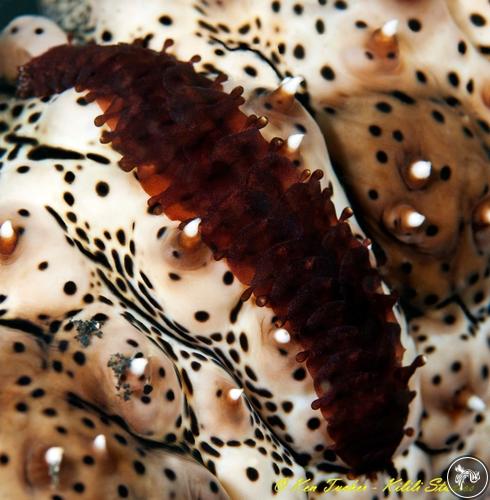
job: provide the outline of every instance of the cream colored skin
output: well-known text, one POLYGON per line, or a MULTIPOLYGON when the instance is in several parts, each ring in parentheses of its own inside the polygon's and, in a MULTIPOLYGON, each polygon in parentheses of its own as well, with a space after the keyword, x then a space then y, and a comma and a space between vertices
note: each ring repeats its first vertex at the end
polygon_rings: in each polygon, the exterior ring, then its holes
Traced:
MULTIPOLYGON (((58 212, 68 224, 68 235, 76 237, 74 226, 64 217, 68 209, 78 214, 78 226, 89 224, 91 237, 85 248, 95 253, 94 238, 108 230, 113 234, 121 228, 134 240, 137 251, 133 259, 136 276, 142 270, 155 287, 148 292, 162 305, 166 316, 186 327, 195 335, 209 336, 216 332, 246 332, 250 348, 235 369, 240 370, 245 363, 253 368, 260 384, 271 392, 286 430, 275 429, 280 437, 285 431, 294 438, 296 452, 309 453, 321 461, 321 453, 314 450, 315 445, 328 445, 328 436, 323 425, 315 432, 307 428, 306 420, 320 415, 309 407, 315 396, 309 377, 297 382, 291 375, 299 366, 294 358, 299 348, 293 344, 279 346, 273 335, 272 314, 267 308, 258 308, 251 300, 244 305, 235 325, 229 323, 228 315, 221 312, 232 310, 244 288, 235 282, 232 286, 223 286, 222 279, 226 266, 209 258, 197 269, 185 270, 162 257, 170 245, 172 234, 179 231, 174 222, 147 214, 145 196, 136 180, 114 167, 101 166, 92 161, 79 161, 62 159, 63 173, 55 169, 53 160, 29 161, 26 150, 3 167, 0 188, 3 204, 2 219, 12 220, 14 227, 24 227, 15 252, 0 268, 2 286, 0 292, 8 297, 1 306, 7 310, 3 318, 23 317, 43 326, 72 310, 83 308, 74 319, 87 319, 97 312, 109 313, 107 305, 85 306, 82 299, 87 294, 112 296, 95 274, 95 266, 65 242, 62 231, 43 207, 48 205, 58 212), (94 188, 99 181, 107 181, 111 191, 105 199, 98 198, 94 188), (69 279, 77 284, 78 292, 69 298, 62 295, 63 284, 69 279), (196 309, 204 309, 210 313, 210 325, 197 322, 192 315, 196 309), (70 209, 63 200, 63 193, 67 188, 74 195, 75 203, 70 209), (288 415, 281 410, 281 398, 285 397, 295 405, 288 415), (76 180, 68 187, 63 178, 69 170, 76 175, 76 180), (31 172, 20 175, 17 171, 18 166, 30 166, 31 172), (23 219, 17 212, 22 208, 30 210, 31 216, 23 219), (169 280, 169 272, 179 272, 180 281, 169 280), (36 269, 41 260, 50 265, 43 272, 36 269), (163 225, 168 227, 166 234, 158 240, 157 235, 163 225), (47 245, 56 237, 59 242, 53 247, 47 245), (215 290, 214 301, 209 293, 210 288, 215 290), (49 319, 39 319, 40 314, 48 315, 49 319), (30 294, 21 293, 24 288, 29 288, 30 294), (284 389, 285 376, 290 380, 284 389), (192 286, 182 287, 192 280, 192 286)), ((154 391, 160 396, 171 387, 177 395, 171 405, 164 401, 150 410, 137 399, 122 402, 112 371, 106 367, 110 355, 120 351, 129 357, 140 350, 149 361, 149 371, 153 374, 155 360, 172 375, 172 365, 152 344, 135 349, 127 345, 123 331, 143 346, 145 337, 120 319, 103 325, 104 337, 95 339, 87 351, 91 363, 77 389, 83 398, 94 402, 105 411, 121 415, 136 434, 155 440, 174 430, 174 422, 183 410, 177 384, 166 379, 166 386, 154 391)), ((80 106, 75 103, 76 94, 70 90, 45 105, 33 100, 29 114, 40 110, 44 113, 36 124, 24 124, 19 133, 37 136, 43 144, 101 154, 116 161, 118 155, 95 141, 93 120, 98 111, 94 105, 80 106), (75 117, 76 126, 72 129, 67 124, 75 117), (50 136, 50 120, 55 132, 50 136)), ((226 413, 236 414, 236 405, 231 408, 228 400, 213 398, 215 390, 241 386, 225 371, 208 361, 194 378, 192 368, 186 368, 195 387, 192 402, 199 420, 210 435, 221 436, 223 441, 254 434, 249 429, 248 408, 243 401, 252 394, 247 387, 239 405, 242 416, 238 422, 235 417, 227 424, 226 413)), ((263 457, 243 448, 229 448, 226 454, 236 456, 234 460, 216 460, 218 479, 234 498, 245 498, 251 485, 235 481, 236 468, 248 462, 257 463, 260 470, 272 470, 263 457)), ((262 475, 258 492, 270 489, 272 479, 262 475)), ((56 340, 73 339, 73 330, 66 334, 61 327, 56 340)), ((303 478, 306 473, 302 467, 294 466, 294 477, 303 478)), ((130 386, 139 395, 142 389, 136 380, 130 386)), ((178 353, 180 342, 167 339, 178 353)), ((191 361, 181 358, 177 366, 187 366, 191 361)), ((294 498, 301 492, 291 490, 287 496, 294 498)), ((324 473, 316 472, 315 480, 327 477, 324 473)), ((107 256, 111 246, 121 246, 107 242, 107 256)), ((116 276, 108 272, 109 279, 114 280, 116 276)), ((65 355, 71 360, 72 349, 65 355)), ((119 249, 121 256, 128 250, 119 249)))
MULTIPOLYGON (((174 454, 162 449, 149 449, 114 422, 101 422, 99 414, 90 409, 77 408, 66 403, 66 392, 72 389, 73 382, 63 373, 48 371, 43 367, 43 361, 49 363, 63 356, 55 349, 45 351, 32 335, 1 326, 0 331, 0 346, 1 368, 0 397, 4 424, 0 430, 0 446, 2 457, 8 455, 8 464, 3 460, 0 469, 0 497, 6 500, 30 499, 41 500, 51 500, 55 494, 68 498, 73 498, 73 483, 78 482, 83 483, 85 497, 95 500, 114 500, 121 497, 118 493, 118 486, 125 485, 132 497, 153 500, 171 497, 172 490, 180 498, 194 498, 199 496, 207 500, 228 499, 228 495, 211 473, 193 461, 180 454, 174 454), (47 450, 54 447, 61 448, 62 456, 57 475, 57 486, 53 485, 48 465, 45 458, 47 450), (142 481, 133 468, 133 460, 143 461, 148 480, 142 481), (19 376, 29 376, 32 380, 32 387, 15 384, 19 376), (26 402, 29 408, 28 412, 20 414, 14 409, 17 402, 26 402), (105 436, 105 447, 96 449, 94 442, 95 437, 101 435, 105 436), (34 398, 29 394, 36 388, 45 388, 46 394, 40 398, 34 398), (25 352, 13 354, 12 345, 21 342, 25 348, 25 352), (54 417, 44 417, 41 412, 47 408, 55 409, 57 413, 54 417), (88 455, 94 461, 94 465, 81 465, 88 455), (162 473, 164 469, 174 473, 174 480, 162 473), (215 483, 217 493, 211 493, 210 481, 215 483), (91 426, 81 424, 82 419, 90 419, 91 426), (124 445, 114 437, 115 433, 128 444, 124 445), (8 363, 15 355, 17 363, 8 363), (144 458, 137 450, 144 450, 144 458), (66 429, 62 433, 55 429, 66 429)), ((80 380, 85 374, 74 373, 75 379, 80 380)), ((88 355, 90 360, 96 345, 88 355)), ((93 383, 92 390, 97 390, 97 385, 93 383)))
MULTIPOLYGON (((93 23, 97 26, 96 39, 105 30, 114 30, 116 39, 126 39, 142 25, 155 35, 149 45, 157 48, 166 36, 176 39, 174 52, 188 58, 192 49, 203 56, 202 64, 211 63, 232 75, 248 88, 258 82, 267 87, 272 76, 269 65, 250 58, 254 53, 240 52, 241 58, 233 58, 233 52, 218 57, 213 50, 220 46, 214 39, 222 40, 230 47, 236 47, 239 42, 244 42, 268 56, 283 42, 287 48, 275 66, 284 75, 286 71, 305 77, 314 107, 319 110, 328 105, 338 105, 347 97, 373 91, 401 90, 409 94, 455 96, 472 115, 489 121, 490 89, 488 62, 478 51, 477 45, 488 45, 488 29, 475 27, 469 16, 476 11, 489 19, 488 4, 483 1, 464 1, 399 2, 388 0, 370 2, 368 16, 365 1, 349 1, 347 10, 341 13, 331 5, 321 6, 316 2, 281 2, 280 12, 273 12, 269 4, 251 0, 246 3, 229 2, 224 6, 210 1, 204 8, 209 15, 206 19, 212 25, 224 24, 231 32, 210 33, 197 27, 198 13, 187 11, 188 3, 178 9, 171 3, 166 3, 164 10, 174 21, 171 26, 154 28, 154 15, 150 15, 151 8, 157 10, 157 2, 153 2, 147 13, 140 11, 138 20, 126 19, 126 25, 132 28, 124 33, 121 24, 114 26, 109 19, 110 2, 99 4, 93 10, 93 23), (370 61, 365 56, 366 45, 376 30, 392 19, 400 20, 393 40, 399 51, 398 63, 380 59, 370 61), (335 70, 335 80, 327 81, 320 75, 320 67, 326 63, 335 70), (306 51, 306 58, 299 60, 293 56, 293 47, 300 42, 306 51), (202 33, 191 48, 181 33, 202 33), (417 69, 427 74, 428 85, 422 87, 414 76, 417 69), (455 88, 448 82, 447 74, 452 71, 458 74, 461 83, 455 88), (258 76, 254 78, 245 74, 244 67, 252 62, 258 76), (422 29, 416 32, 409 27, 409 20, 414 18, 421 23, 422 29), (315 22, 319 19, 325 24, 325 33, 315 33, 315 22), (367 29, 356 29, 355 24, 360 19, 368 24, 367 29), (466 54, 458 53, 458 42, 466 43, 466 54), (302 15, 296 15, 293 8, 298 4, 304 7, 302 15), (248 23, 251 28, 245 35, 237 30, 248 23), (473 79, 474 92, 468 92, 465 85, 473 79), (258 16, 261 22, 260 29, 254 21, 258 16), (140 20, 148 14, 144 23, 140 20)), ((462 312, 451 306, 427 314, 425 318, 414 321, 412 326, 419 325, 416 338, 424 334, 440 346, 434 354, 429 354, 429 365, 422 370, 424 402, 429 417, 422 420, 424 442, 429 446, 437 447, 448 439, 455 428, 465 434, 473 428, 474 411, 464 411, 455 421, 446 409, 452 400, 452 388, 459 388, 471 380, 476 394, 488 403, 488 381, 479 376, 488 351, 483 340, 488 333, 487 314, 482 305, 473 305, 472 295, 482 287, 482 282, 468 287, 462 298, 472 314, 485 320, 478 328, 478 342, 459 341, 459 335, 465 333, 470 336, 471 326, 463 317, 462 312), (459 353, 467 361, 458 373, 451 373, 450 366, 459 353), (457 316, 456 327, 445 325, 444 318, 448 313, 457 316), (443 373, 441 385, 433 385, 432 378, 443 373), (453 347, 459 351, 446 355, 453 347)), ((329 116, 320 112, 318 118, 320 124, 329 116)), ((419 344, 420 352, 424 352, 429 342, 419 344)), ((483 287, 488 293, 488 278, 483 287)), ((121 22, 124 15, 122 9, 119 13, 121 22)))
MULTIPOLYGON (((93 119, 98 112, 96 105, 82 106, 76 104, 77 94, 71 90, 46 105, 33 100, 28 102, 35 105, 17 122, 23 122, 29 114, 39 111, 45 113, 35 125, 27 124, 17 133, 40 137, 42 144, 102 154, 112 160, 111 168, 89 160, 29 161, 26 150, 21 151, 16 159, 3 166, 0 180, 1 218, 12 220, 14 226, 24 228, 13 255, 0 265, 0 294, 4 295, 2 319, 24 318, 43 326, 73 310, 82 309, 75 319, 88 319, 94 314, 113 309, 101 304, 86 307, 82 297, 89 292, 96 297, 101 294, 119 303, 96 274, 96 266, 66 242, 61 229, 44 207, 49 204, 68 224, 67 235, 76 238, 75 228, 66 217, 67 210, 77 214, 77 227, 89 227, 90 242, 85 243, 86 251, 96 252, 94 237, 106 240, 108 259, 112 261, 109 249, 116 248, 122 260, 129 249, 114 241, 117 229, 124 229, 128 241, 132 239, 137 250, 133 259, 136 278, 127 280, 137 289, 142 271, 154 285, 146 291, 163 309, 167 318, 186 327, 195 335, 207 336, 217 331, 245 331, 250 340, 250 364, 261 379, 260 386, 267 387, 277 395, 285 392, 281 386, 269 386, 267 379, 276 380, 298 367, 294 359, 277 356, 276 368, 266 376, 260 372, 263 361, 254 358, 255 348, 254 336, 263 336, 259 314, 263 312, 251 303, 244 306, 238 327, 227 324, 230 311, 243 291, 241 286, 226 287, 223 283, 224 264, 210 259, 203 267, 187 272, 172 266, 162 256, 177 225, 165 218, 148 215, 145 195, 136 180, 116 167, 117 156, 110 148, 95 141, 93 119), (204 309, 219 322, 208 328, 195 321, 194 311, 204 309), (175 285, 176 301, 173 292, 175 282, 168 277, 172 271, 181 273, 181 281, 193 282, 184 292, 175 285), (97 196, 95 186, 102 181, 109 183, 110 193, 103 198, 97 196), (63 294, 66 279, 77 283, 77 292, 69 298, 63 294), (70 208, 63 199, 64 190, 69 190, 76 201, 70 208), (217 301, 207 303, 202 299, 215 289, 217 301), (68 171, 77 176, 70 186, 63 180, 68 171), (157 233, 162 226, 168 226, 167 234, 158 240, 157 233), (28 166, 32 169, 26 174, 17 173, 18 166, 28 166), (38 269, 39 261, 48 261, 49 267, 42 271, 38 269), (23 218, 17 212, 26 208, 32 215, 23 218), (110 242, 102 235, 105 230, 113 234, 110 242), (50 137, 49 120, 56 124, 50 137), (62 173, 55 168, 55 164, 63 164, 62 173), (71 124, 76 116, 76 125, 71 131, 71 124), (182 308, 183 298, 189 306, 182 308)), ((134 432, 146 438, 160 441, 174 427, 178 415, 182 415, 182 392, 174 378, 174 364, 142 334, 120 318, 103 326, 104 336, 86 349, 87 363, 77 387, 78 394, 109 412, 122 416, 134 432), (140 350, 149 361, 149 375, 156 362, 166 369, 166 386, 160 390, 155 387, 155 401, 150 408, 136 399, 125 402, 119 397, 113 372, 106 366, 110 355, 119 352, 129 356, 140 350), (136 349, 127 344, 123 331, 141 345, 136 349), (176 396, 170 404, 164 397, 170 388, 176 396)), ((186 394, 201 425, 201 438, 210 443, 210 436, 222 436, 222 440, 254 438, 256 423, 251 423, 249 406, 244 403, 249 395, 247 387, 243 398, 232 405, 224 397, 216 399, 215 387, 232 388, 240 385, 236 377, 206 357, 199 372, 193 372, 190 360, 180 354, 185 345, 179 341, 179 333, 174 330, 175 340, 165 337, 179 357, 176 368, 186 368, 196 395, 186 394), (234 416, 227 425, 225 417, 227 412, 234 416), (236 420, 237 408, 241 408, 241 419, 236 420), (210 411, 212 400, 216 408, 210 411)), ((228 447, 226 461, 216 460, 218 479, 234 497, 245 498, 254 488, 259 496, 261 491, 270 491, 274 473, 270 463, 272 450, 284 453, 280 445, 265 440, 263 446, 270 449, 265 457, 254 448, 228 447), (245 470, 247 463, 263 472, 257 482, 236 478, 238 465, 245 470)), ((294 398, 296 410, 293 416, 304 421, 317 414, 309 406, 314 397, 310 382, 288 387, 288 397, 294 398)), ((308 430, 306 426, 297 429, 296 441, 302 443, 302 434, 316 434, 315 444, 324 441, 324 432, 308 430)), ((56 340, 70 339, 73 345, 73 330, 65 334, 62 326, 56 340)), ((295 476, 302 477, 306 472, 292 461, 290 467, 295 476)), ((66 366, 77 369, 71 358, 73 350, 66 351, 66 366)), ((141 382, 130 380, 134 394, 141 394, 141 382)), ((187 352, 200 352, 203 344, 196 340, 196 348, 188 347, 187 352)), ((123 294, 128 302, 139 304, 130 293, 123 294)), ((104 270, 109 280, 114 281, 116 273, 104 270)), ((267 427, 261 422, 262 433, 269 434, 267 427)), ((302 498, 293 492, 285 498, 302 498)), ((3 113, 10 120, 10 107, 3 113)), ((125 310, 114 308, 118 315, 125 310)))
POLYGON ((483 0, 441 0, 414 3, 389 0, 377 0, 369 4, 369 16, 363 0, 349 0, 347 10, 339 10, 330 1, 323 5, 311 0, 300 2, 290 0, 282 1, 279 12, 273 11, 270 5, 258 0, 248 0, 244 2, 205 2, 200 7, 210 25, 217 27, 217 33, 199 27, 197 21, 202 17, 191 2, 148 0, 143 8, 127 0, 119 1, 116 6, 109 0, 96 1, 85 0, 92 12, 89 25, 95 28, 94 38, 103 43, 102 33, 109 31, 112 35, 112 41, 127 41, 150 34, 154 35, 149 43, 152 48, 161 48, 165 39, 172 38, 176 43, 173 50, 184 60, 199 52, 204 63, 208 62, 224 69, 237 80, 254 81, 266 86, 277 83, 277 77, 267 64, 262 64, 252 53, 240 52, 240 58, 216 55, 214 49, 222 46, 217 39, 234 48, 240 42, 245 42, 269 58, 273 50, 280 57, 276 67, 282 73, 288 72, 306 77, 310 94, 317 109, 349 96, 375 90, 380 91, 396 88, 409 92, 421 88, 413 74, 415 68, 425 71, 430 77, 431 83, 444 95, 449 93, 472 105, 477 113, 484 116, 488 111, 482 101, 482 90, 486 83, 487 62, 473 45, 488 45, 488 30, 478 28, 469 21, 471 13, 478 12, 489 19, 488 4, 483 0), (399 20, 395 34, 400 50, 400 64, 385 66, 378 61, 370 62, 364 55, 365 45, 372 32, 393 20, 399 20), (475 81, 475 92, 469 95, 462 84, 457 90, 447 82, 448 71, 457 71, 464 83, 473 77, 475 81), (327 82, 318 71, 324 62, 336 70, 336 79, 327 82), (303 43, 306 57, 299 59, 292 54, 295 43, 303 43), (243 68, 251 62, 255 64, 259 76, 249 78, 243 68), (464 57, 458 57, 457 46, 459 40, 468 43, 468 51, 464 57), (413 18, 421 22, 422 30, 415 32, 408 27, 408 21, 413 18), (323 21, 326 29, 319 34, 314 27, 317 20, 323 21), (163 25, 158 20, 163 14, 172 18, 172 23, 163 25), (359 29, 354 26, 359 19, 367 23, 369 28, 359 29), (281 42, 286 45, 285 54, 279 54, 277 47, 281 42), (250 27, 247 33, 240 33, 238 29, 249 23, 250 27), (193 36, 193 44, 188 43, 186 35, 197 33, 201 36, 193 36), (295 14, 294 5, 303 7, 301 15, 295 14), (451 45, 451 57, 441 57, 451 45), (229 32, 219 28, 219 24, 226 26, 229 32), (256 22, 256 18, 260 19, 260 28, 256 22))

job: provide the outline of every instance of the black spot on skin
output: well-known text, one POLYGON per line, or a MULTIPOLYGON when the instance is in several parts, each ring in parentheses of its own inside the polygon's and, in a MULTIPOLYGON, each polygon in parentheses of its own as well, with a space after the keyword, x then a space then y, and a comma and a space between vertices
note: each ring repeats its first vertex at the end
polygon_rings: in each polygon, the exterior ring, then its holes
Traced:
POLYGON ((416 72, 416 77, 419 82, 424 84, 427 82, 427 78, 426 75, 422 71, 418 70, 416 72))
POLYGON ((87 156, 87 158, 97 163, 101 164, 106 165, 110 164, 110 160, 107 158, 101 155, 94 153, 89 153, 85 156, 87 156))
POLYGON ((300 15, 303 13, 303 6, 300 4, 295 4, 293 7, 295 14, 300 15))
POLYGON ((97 183, 95 189, 98 196, 103 197, 107 196, 109 192, 109 185, 105 182, 101 181, 97 183))
POLYGON ((443 114, 436 110, 433 110, 432 113, 434 120, 441 124, 445 122, 445 119, 443 114))
POLYGON ((68 192, 66 192, 63 194, 63 198, 66 203, 70 206, 73 206, 75 202, 75 200, 72 194, 68 192))
MULTIPOLYGON (((444 322, 449 325, 451 325, 455 323, 456 321, 456 317, 451 314, 447 314, 449 315, 444 316, 444 322)), ((424 335, 425 339, 423 340, 426 340, 426 338, 424 335)))
POLYGON ((247 467, 246 472, 246 474, 249 480, 251 481, 255 481, 259 478, 259 474, 257 470, 255 468, 251 467, 247 467))
POLYGON ((451 367, 451 371, 455 373, 459 372, 461 370, 462 366, 461 362, 457 361, 456 361, 452 363, 451 367))
POLYGON ((450 106, 453 107, 459 106, 461 104, 459 100, 455 97, 453 96, 449 96, 445 98, 446 103, 450 106))
POLYGON ((64 181, 69 184, 71 184, 73 183, 75 179, 75 175, 73 172, 69 171, 65 173, 64 180, 64 181))
POLYGON ((335 73, 333 69, 329 66, 328 65, 324 65, 321 69, 321 73, 322 77, 328 81, 333 81, 335 78, 335 73))
POLYGON ((404 139, 403 133, 399 130, 394 130, 392 134, 393 138, 398 142, 402 142, 404 139))
POLYGON ((17 411, 21 413, 25 413, 28 412, 29 409, 26 403, 20 402, 15 407, 17 411))
POLYGON ((21 353, 25 352, 25 345, 21 342, 14 342, 13 345, 13 349, 15 353, 21 353))
POLYGON ((477 13, 472 13, 470 16, 470 20, 473 25, 477 27, 482 27, 486 25, 486 19, 481 15, 477 13))
POLYGON ((244 70, 246 74, 252 77, 256 77, 257 75, 257 70, 253 67, 249 65, 248 65, 244 67, 244 70))
POLYGON ((31 123, 36 123, 39 119, 41 115, 41 113, 37 112, 32 114, 31 114, 28 119, 28 122, 31 123))
POLYGON ((205 442, 201 443, 201 445, 203 451, 215 457, 220 457, 221 455, 219 452, 207 443, 205 442))
POLYGON ((305 368, 299 367, 301 368, 297 368, 293 373, 293 378, 298 381, 300 381, 304 380, 306 376, 306 371, 303 369, 305 368))
POLYGON ((120 244, 124 246, 126 243, 126 237, 124 231, 121 229, 119 229, 116 233, 117 240, 118 240, 120 244))
POLYGON ((347 2, 346 2, 343 0, 338 0, 334 3, 334 7, 339 10, 344 10, 348 8, 347 2))
POLYGON ((24 106, 22 105, 17 105, 12 108, 11 113, 14 118, 16 118, 20 116, 24 108, 24 106))
POLYGON ((102 34, 101 37, 104 42, 110 42, 112 39, 113 38, 111 33, 109 31, 105 30, 102 34))
POLYGON ((293 52, 294 57, 298 59, 303 59, 305 56, 305 51, 303 46, 299 44, 295 46, 293 52))
POLYGON ((113 435, 116 440, 122 445, 127 445, 127 441, 125 437, 119 434, 115 433, 113 435))
POLYGON ((376 153, 376 158, 380 163, 385 164, 388 162, 388 157, 387 153, 381 150, 376 153))
POLYGON ((104 251, 106 247, 105 248, 105 243, 101 240, 99 238, 95 238, 94 240, 94 244, 102 251, 104 251))
POLYGON ((194 315, 195 319, 199 322, 206 322, 209 318, 210 316, 208 315, 210 314, 205 311, 197 311, 194 315))
POLYGON ((432 224, 427 227, 426 232, 427 236, 431 236, 430 237, 437 235, 439 230, 437 226, 432 224))
POLYGON ((22 376, 17 379, 16 384, 22 386, 26 386, 30 384, 32 380, 31 379, 29 376, 22 376))
POLYGON ((307 421, 307 425, 310 430, 315 430, 319 428, 320 426, 320 421, 318 418, 314 417, 315 418, 311 418, 307 421))
POLYGON ((373 189, 372 189, 368 191, 368 195, 371 200, 375 200, 378 199, 379 196, 377 191, 373 189))
POLYGON ((450 179, 451 175, 451 168, 448 166, 444 166, 441 168, 440 175, 440 179, 446 181, 450 179))
POLYGON ((89 239, 85 231, 81 228, 76 228, 76 232, 79 238, 87 242, 89 242, 89 239))
POLYGON ((239 299, 237 303, 230 312, 229 318, 231 323, 233 324, 237 321, 238 317, 239 314, 243 305, 243 301, 239 299))
POLYGON ((420 21, 414 18, 412 18, 408 20, 408 27, 414 32, 418 32, 422 29, 422 25, 420 21))
POLYGON ((63 365, 59 360, 55 360, 52 362, 52 366, 53 370, 57 372, 57 373, 61 373, 63 370, 63 365))
POLYGON ((92 429, 96 427, 95 426, 94 422, 90 419, 86 417, 82 418, 82 423, 87 427, 92 429))
POLYGON ((68 212, 67 211, 66 216, 70 222, 75 223, 76 223, 78 219, 77 218, 76 214, 72 212, 68 212))
POLYGON ((176 479, 176 475, 174 471, 172 469, 164 468, 164 471, 163 471, 166 477, 171 481, 175 481, 176 479))
MULTIPOLYGON (((247 34, 250 30, 251 29, 250 24, 245 24, 238 29, 238 32, 243 35, 247 34)), ((220 49, 216 49, 215 52, 216 55, 221 55, 219 56, 225 55, 225 52, 220 49)))
POLYGON ((459 85, 459 79, 458 75, 454 72, 449 72, 447 76, 449 83, 454 87, 458 87, 459 85))
POLYGON ((144 475, 146 470, 146 469, 143 463, 137 460, 133 461, 133 466, 136 473, 140 475, 144 475))
POLYGON ((128 488, 124 485, 120 484, 119 486, 118 484, 118 493, 119 497, 124 498, 128 498, 129 496, 129 492, 128 488))
POLYGON ((412 97, 405 93, 399 90, 396 90, 392 92, 393 97, 394 97, 404 104, 411 105, 415 103, 415 101, 412 97))
POLYGON ((164 15, 159 18, 159 21, 162 25, 167 26, 173 25, 172 24, 173 22, 170 16, 166 15, 164 15))
POLYGON ((249 346, 247 336, 242 332, 239 337, 239 342, 241 347, 244 352, 247 352, 249 346))
POLYGON ((234 276, 233 275, 230 271, 226 271, 224 275, 223 276, 223 282, 225 285, 229 285, 233 284, 234 280, 234 276))
POLYGON ((35 399, 43 397, 45 395, 45 391, 41 388, 37 388, 31 392, 31 397, 35 398, 35 399))
POLYGON ((95 462, 94 458, 89 455, 85 455, 82 460, 84 464, 90 466, 95 464, 95 462))
POLYGON ((390 113, 392 110, 392 106, 388 103, 383 101, 376 103, 376 109, 381 112, 384 113, 390 113))
POLYGON ((38 161, 46 159, 84 159, 84 155, 73 151, 65 150, 65 149, 46 146, 38 146, 38 147, 31 149, 28 154, 28 158, 32 160, 38 161))
POLYGON ((63 289, 65 294, 69 295, 73 295, 77 292, 77 288, 76 284, 72 281, 69 281, 65 283, 63 289))
POLYGON ((73 358, 76 363, 81 366, 83 366, 84 365, 86 360, 85 355, 84 353, 80 351, 76 351, 73 355, 73 358))
POLYGON ((375 125, 370 125, 369 127, 369 131, 373 136, 378 137, 382 134, 382 130, 379 126, 375 125))

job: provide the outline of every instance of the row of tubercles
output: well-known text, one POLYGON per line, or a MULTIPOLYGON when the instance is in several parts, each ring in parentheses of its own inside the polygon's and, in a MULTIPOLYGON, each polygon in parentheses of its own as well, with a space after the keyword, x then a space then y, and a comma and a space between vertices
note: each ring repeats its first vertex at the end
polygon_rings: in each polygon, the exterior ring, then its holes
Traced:
MULTIPOLYGON (((384 226, 400 241, 411 244, 416 244, 423 240, 424 234, 424 229, 427 225, 427 219, 424 215, 408 204, 400 203, 386 208, 382 216, 384 226)), ((376 58, 388 65, 387 69, 391 71, 397 70, 400 63, 398 59, 400 49, 398 37, 398 30, 399 22, 396 18, 385 22, 382 27, 373 31, 366 40, 365 44, 366 56, 372 59, 376 58)), ((490 237, 487 233, 490 226, 490 197, 479 201, 473 211, 472 224, 475 234, 475 242, 481 251, 487 250, 490 245, 490 237)), ((401 172, 402 177, 409 190, 425 189, 431 181, 433 175, 431 162, 424 159, 420 159, 406 166, 401 172)), ((486 84, 482 88, 482 100, 486 106, 490 108, 490 85, 486 84)))

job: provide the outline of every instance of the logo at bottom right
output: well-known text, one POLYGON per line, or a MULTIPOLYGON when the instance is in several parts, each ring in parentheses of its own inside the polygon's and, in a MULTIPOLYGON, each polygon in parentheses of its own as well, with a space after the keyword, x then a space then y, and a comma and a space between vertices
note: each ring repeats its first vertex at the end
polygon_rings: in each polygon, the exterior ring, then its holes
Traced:
POLYGON ((485 464, 477 458, 470 456, 465 456, 455 459, 450 465, 447 474, 447 484, 450 490, 456 497, 464 499, 470 499, 477 498, 484 494, 488 486, 489 480, 489 472, 485 464))

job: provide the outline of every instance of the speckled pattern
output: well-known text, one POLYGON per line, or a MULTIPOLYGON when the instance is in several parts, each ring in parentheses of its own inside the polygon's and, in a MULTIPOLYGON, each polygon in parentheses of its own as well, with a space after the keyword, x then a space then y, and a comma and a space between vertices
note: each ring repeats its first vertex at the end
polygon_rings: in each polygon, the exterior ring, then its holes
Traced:
MULTIPOLYGON (((2 498, 113 498, 214 498, 274 498, 274 483, 308 477, 316 484, 334 476, 352 484, 342 473, 342 464, 329 453, 326 429, 309 405, 316 395, 303 367, 295 361, 296 346, 277 342, 271 312, 248 302, 237 308, 243 288, 221 262, 212 261, 204 248, 192 254, 181 248, 176 223, 147 213, 145 198, 137 182, 114 167, 119 156, 99 142, 99 133, 92 123, 99 110, 70 90, 55 99, 21 101, 6 95, 0 102, 0 222, 10 219, 18 232, 16 252, 0 261, 0 321, 3 331, 2 356, 24 358, 10 368, 2 383, 10 389, 3 407, 13 427, 1 429, 0 469, 2 498), (43 452, 51 446, 64 446, 58 491, 52 491, 43 452), (72 320, 97 321, 102 334, 83 347, 72 320), (140 379, 127 372, 122 381, 115 371, 136 356, 149 361, 140 379), (95 450, 93 439, 101 433, 107 437, 107 450, 95 450), (231 388, 245 389, 237 401, 228 397, 231 388), (24 428, 25 441, 21 446, 13 430, 24 428), (20 479, 13 473, 23 466, 28 472, 20 479)), ((270 117, 264 136, 307 133, 301 146, 301 160, 325 171, 339 211, 348 203, 340 184, 344 186, 363 228, 374 241, 380 267, 391 286, 411 288, 419 295, 405 298, 410 338, 404 337, 408 360, 418 351, 429 358, 421 371, 421 396, 414 403, 409 424, 416 432, 401 445, 395 463, 401 478, 426 479, 442 473, 452 457, 470 453, 489 461, 487 410, 467 407, 472 396, 489 401, 488 254, 480 204, 485 202, 490 92, 488 57, 490 11, 487 1, 413 2, 378 0, 366 8, 362 1, 257 2, 164 2, 152 0, 135 9, 133 1, 101 2, 79 2, 80 8, 92 11, 90 23, 74 25, 65 13, 68 2, 49 2, 54 13, 76 30, 76 38, 106 43, 144 38, 149 46, 159 50, 167 37, 176 40, 171 51, 184 60, 197 53, 203 57, 199 67, 208 72, 222 70, 245 87, 246 108, 270 117), (303 75, 299 99, 314 115, 321 129, 298 104, 274 117, 263 97, 286 76, 303 75), (426 217, 422 234, 390 235, 381 213, 401 203, 419 210, 426 217), (412 159, 433 162, 429 186, 411 185, 404 169, 412 159), (400 20, 395 38, 381 40, 375 31, 392 18, 400 20), (460 230, 454 214, 463 214, 465 238, 457 238, 460 230), (330 165, 320 129, 324 135, 338 178, 330 165), (391 114, 375 108, 380 101, 390 105, 391 114), (437 235, 426 234, 431 225, 438 226, 437 235)), ((336 493, 342 498, 382 498, 383 475, 378 475, 378 491, 336 493)), ((277 498, 306 498, 305 492, 287 490, 277 498)), ((355 220, 351 219, 355 233, 365 237, 355 220)))

